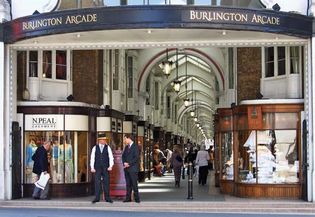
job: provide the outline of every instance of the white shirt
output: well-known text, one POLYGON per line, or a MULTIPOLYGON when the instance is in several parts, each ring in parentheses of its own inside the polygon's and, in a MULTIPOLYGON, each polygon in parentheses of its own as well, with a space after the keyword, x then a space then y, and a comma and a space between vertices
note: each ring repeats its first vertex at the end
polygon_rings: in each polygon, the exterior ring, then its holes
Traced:
POLYGON ((207 151, 201 150, 199 152, 198 150, 197 156, 195 162, 198 166, 207 166, 208 164, 208 160, 210 159, 209 154, 207 151))
MULTIPOLYGON (((96 144, 92 149, 91 153, 90 164, 91 169, 94 169, 95 158, 96 144)), ((109 145, 108 146, 108 151, 109 163, 109 167, 112 167, 114 164, 114 160, 112 151, 109 145)), ((101 146, 103 145, 104 146, 106 145, 100 144, 99 145, 101 150, 102 150, 101 146)))

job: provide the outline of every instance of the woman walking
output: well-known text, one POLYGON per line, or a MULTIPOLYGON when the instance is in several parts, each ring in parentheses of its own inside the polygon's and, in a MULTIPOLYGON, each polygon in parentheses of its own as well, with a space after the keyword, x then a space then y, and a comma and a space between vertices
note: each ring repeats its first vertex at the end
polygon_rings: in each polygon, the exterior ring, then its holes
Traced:
POLYGON ((181 155, 180 151, 178 147, 176 147, 175 146, 174 151, 170 160, 171 164, 171 168, 172 166, 173 168, 175 179, 175 187, 180 187, 181 170, 183 165, 183 159, 181 155))
POLYGON ((199 179, 198 183, 202 185, 205 185, 207 181, 208 171, 208 164, 209 158, 210 160, 209 154, 206 150, 205 152, 205 147, 203 144, 200 148, 200 151, 198 151, 195 163, 199 166, 199 179))

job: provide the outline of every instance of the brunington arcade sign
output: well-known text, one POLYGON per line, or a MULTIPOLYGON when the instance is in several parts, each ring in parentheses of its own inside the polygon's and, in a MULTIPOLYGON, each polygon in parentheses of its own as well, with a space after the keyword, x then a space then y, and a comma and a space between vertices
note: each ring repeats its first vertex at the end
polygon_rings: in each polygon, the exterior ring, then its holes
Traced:
POLYGON ((220 22, 221 21, 231 21, 237 23, 249 23, 247 22, 254 23, 264 25, 266 24, 271 25, 280 25, 280 18, 275 16, 271 16, 255 14, 241 13, 234 13, 218 12, 202 11, 190 10, 190 19, 193 20, 200 20, 212 22, 216 21, 220 22))
POLYGON ((270 32, 297 36, 306 38, 311 36, 312 32, 312 19, 306 16, 290 13, 279 12, 271 10, 260 10, 218 7, 192 6, 184 6, 173 5, 169 6, 145 6, 123 7, 107 7, 76 10, 59 11, 20 18, 3 24, 3 41, 10 43, 23 39, 46 35, 68 33, 80 31, 123 29, 156 28, 189 28, 222 29, 270 32))

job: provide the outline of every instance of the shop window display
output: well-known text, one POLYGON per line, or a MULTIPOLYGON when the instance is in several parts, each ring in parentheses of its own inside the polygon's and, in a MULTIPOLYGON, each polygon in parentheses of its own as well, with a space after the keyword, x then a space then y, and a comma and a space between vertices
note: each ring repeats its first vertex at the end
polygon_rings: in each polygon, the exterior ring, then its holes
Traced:
POLYGON ((31 172, 33 167, 33 161, 31 160, 31 156, 35 151, 44 141, 48 140, 52 141, 51 151, 48 153, 49 163, 49 172, 51 176, 51 183, 71 183, 88 182, 88 176, 87 157, 88 139, 87 132, 83 132, 43 131, 38 131, 36 132, 25 132, 25 141, 29 141, 25 146, 25 183, 34 183, 34 174, 31 172))
POLYGON ((222 155, 222 179, 231 180, 235 179, 234 178, 234 171, 233 166, 234 168, 233 155, 232 140, 233 136, 232 132, 226 132, 228 133, 223 133, 221 139, 221 145, 222 151, 221 149, 222 155))
POLYGON ((144 137, 140 136, 138 136, 138 146, 139 150, 140 162, 140 171, 143 172, 144 170, 145 164, 144 160, 145 162, 144 156, 145 158, 144 151, 144 137))
POLYGON ((240 164, 239 177, 241 182, 246 183, 273 184, 290 183, 299 183, 299 164, 297 144, 296 142, 297 134, 296 130, 252 130, 250 133, 245 142, 240 144, 240 154, 242 163, 240 164))

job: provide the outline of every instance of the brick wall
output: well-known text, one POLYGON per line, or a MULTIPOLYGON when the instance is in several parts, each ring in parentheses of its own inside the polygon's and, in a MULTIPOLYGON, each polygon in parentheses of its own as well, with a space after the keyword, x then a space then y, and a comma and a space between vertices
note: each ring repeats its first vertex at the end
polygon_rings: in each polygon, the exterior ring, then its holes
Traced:
POLYGON ((73 52, 73 95, 75 101, 84 102, 88 103, 101 105, 103 100, 103 93, 102 95, 103 84, 102 73, 103 65, 102 63, 103 55, 102 51, 94 50, 77 50, 73 52))
POLYGON ((243 100, 256 99, 260 92, 261 65, 261 48, 238 48, 237 51, 237 93, 238 103, 243 100))

